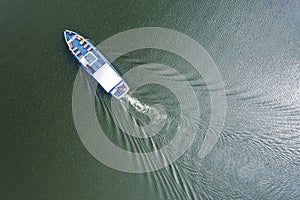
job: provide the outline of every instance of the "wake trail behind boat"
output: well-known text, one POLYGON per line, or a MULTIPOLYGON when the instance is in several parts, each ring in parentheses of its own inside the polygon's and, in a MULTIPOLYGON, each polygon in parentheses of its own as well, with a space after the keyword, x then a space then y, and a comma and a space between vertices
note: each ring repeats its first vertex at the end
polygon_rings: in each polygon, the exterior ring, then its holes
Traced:
POLYGON ((150 112, 151 108, 151 107, 142 103, 136 98, 133 97, 128 94, 126 94, 126 96, 125 94, 123 98, 125 101, 126 99, 128 103, 133 106, 136 110, 145 114, 148 114, 150 112))

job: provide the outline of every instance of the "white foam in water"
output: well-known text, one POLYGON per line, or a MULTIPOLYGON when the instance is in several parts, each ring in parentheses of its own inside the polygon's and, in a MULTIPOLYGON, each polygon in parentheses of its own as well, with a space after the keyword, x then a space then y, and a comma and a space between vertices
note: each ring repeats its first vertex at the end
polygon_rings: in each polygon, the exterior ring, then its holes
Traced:
POLYGON ((143 104, 137 99, 133 97, 129 96, 131 95, 126 94, 124 97, 124 99, 126 99, 136 110, 145 114, 148 114, 150 112, 151 108, 150 106, 143 104))
POLYGON ((164 126, 168 117, 166 111, 162 105, 156 104, 149 106, 137 99, 127 94, 123 98, 119 99, 122 103, 117 103, 116 101, 112 101, 112 111, 114 118, 118 125, 125 133, 135 137, 144 138, 148 138, 153 136, 159 133, 159 132, 164 126), (131 116, 128 109, 128 105, 131 105, 136 111, 149 116, 150 120, 148 124, 143 126, 139 126, 136 121, 135 117, 131 116))

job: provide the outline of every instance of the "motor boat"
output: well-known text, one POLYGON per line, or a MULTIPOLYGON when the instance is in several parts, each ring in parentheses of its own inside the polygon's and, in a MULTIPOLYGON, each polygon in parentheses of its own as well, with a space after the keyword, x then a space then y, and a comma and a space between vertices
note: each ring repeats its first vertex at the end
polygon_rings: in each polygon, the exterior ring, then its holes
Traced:
POLYGON ((126 82, 113 66, 97 48, 88 40, 74 31, 66 30, 64 32, 64 37, 69 49, 75 58, 80 64, 102 87, 106 92, 117 98, 121 98, 125 96, 125 94, 130 90, 126 82))

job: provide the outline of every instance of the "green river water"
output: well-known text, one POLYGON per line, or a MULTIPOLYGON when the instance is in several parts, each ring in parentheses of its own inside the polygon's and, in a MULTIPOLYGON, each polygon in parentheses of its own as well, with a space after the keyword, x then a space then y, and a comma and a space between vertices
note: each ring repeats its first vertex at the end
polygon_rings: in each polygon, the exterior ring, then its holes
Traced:
MULTIPOLYGON (((87 1, 45 0, 0 0, 1 46, 0 50, 1 64, 1 88, 0 195, 1 200, 20 199, 32 200, 49 199, 78 199, 82 200, 97 199, 141 199, 145 200, 170 199, 300 199, 300 0, 229 1, 178 0, 128 1, 91 0, 87 1), (68 28, 88 37, 96 45, 121 32, 143 27, 159 27, 186 35, 202 46, 210 56, 223 82, 223 87, 213 87, 217 83, 205 81, 205 76, 214 77, 218 75, 207 71, 207 76, 197 72, 191 62, 163 49, 145 48, 131 51, 112 60, 115 67, 128 81, 129 87, 135 88, 129 95, 139 102, 129 104, 125 102, 116 102, 99 87, 94 94, 88 75, 78 70, 78 65, 68 50, 63 37, 63 31, 68 28), (195 130, 194 139, 181 155, 163 167, 145 172, 122 170, 126 166, 139 170, 152 166, 152 159, 135 162, 133 156, 121 162, 122 156, 101 146, 91 147, 109 161, 120 160, 121 164, 117 168, 99 160, 83 140, 86 136, 76 125, 74 110, 79 107, 79 119, 90 127, 89 112, 84 108, 87 95, 94 100, 97 120, 106 138, 117 148, 134 155, 160 150, 178 135, 183 134, 182 142, 195 130), (209 130, 219 138, 208 154, 201 157, 199 152, 209 130), (221 128, 209 127, 211 116, 224 112, 213 107, 212 103, 225 105, 226 110, 221 128), (184 90, 184 78, 194 90, 185 92, 181 101, 171 89, 184 90), (125 120, 125 127, 131 134, 122 132, 112 116, 116 112, 120 121, 125 120), (74 83, 76 76, 86 93, 74 95, 74 83), (214 101, 210 94, 223 88, 225 97, 214 101), (135 77, 133 71, 139 66, 156 62, 163 65, 149 65, 135 77), (140 127, 146 126, 149 134, 153 134, 150 138, 132 135, 142 133, 140 127), (194 96, 200 112, 195 116, 194 96), (156 76, 160 77, 151 83, 146 81, 156 76), (170 84, 169 88, 161 84, 164 80, 170 84), (148 106, 154 107, 153 111, 149 111, 148 106), (75 102, 82 98, 79 106, 75 102), (130 113, 131 118, 122 115, 130 113), (170 71, 163 66, 171 66, 170 71), (146 110, 138 110, 142 105, 146 110), (137 86, 145 81, 145 85, 137 86), (185 116, 181 114, 186 109, 185 116)), ((102 50, 105 55, 119 55, 122 47, 106 45, 102 50)), ((186 55, 193 55, 189 45, 175 41, 186 55)), ((175 155, 183 144, 179 143, 171 153, 175 155)), ((163 155, 160 161, 168 162, 171 157, 163 155)), ((137 37, 135 42, 149 39, 146 33, 147 38, 137 37)), ((161 35, 157 32, 158 41, 161 35)))

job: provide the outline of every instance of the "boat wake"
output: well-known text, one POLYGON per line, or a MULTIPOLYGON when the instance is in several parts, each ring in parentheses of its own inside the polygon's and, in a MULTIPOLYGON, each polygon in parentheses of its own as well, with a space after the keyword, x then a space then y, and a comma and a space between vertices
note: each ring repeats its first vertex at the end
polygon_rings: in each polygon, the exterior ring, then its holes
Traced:
POLYGON ((148 114, 150 112, 151 108, 151 107, 145 104, 141 103, 138 99, 133 97, 128 94, 127 94, 122 98, 126 101, 131 105, 133 106, 135 110, 144 114, 148 114))
POLYGON ((167 112, 163 106, 159 104, 148 105, 144 102, 140 101, 137 97, 133 97, 129 94, 126 94, 123 98, 119 99, 111 99, 111 111, 114 121, 121 130, 128 135, 138 138, 149 138, 154 136, 162 130, 164 126, 168 124, 167 120, 168 116, 167 112))

